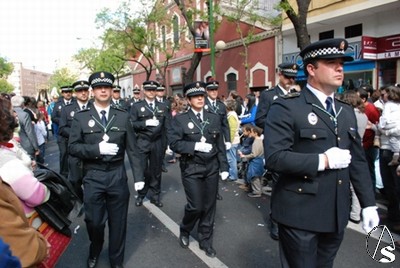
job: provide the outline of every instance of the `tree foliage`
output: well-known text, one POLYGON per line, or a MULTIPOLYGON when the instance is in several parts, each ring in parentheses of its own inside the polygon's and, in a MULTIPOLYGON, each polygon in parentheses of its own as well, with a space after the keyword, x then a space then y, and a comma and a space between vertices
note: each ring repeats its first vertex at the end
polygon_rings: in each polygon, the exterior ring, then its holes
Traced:
POLYGON ((0 92, 3 93, 11 93, 14 89, 14 88, 7 80, 8 76, 13 72, 14 67, 12 63, 8 63, 6 59, 1 57, 0 58, 0 92))
POLYGON ((61 68, 54 71, 53 75, 50 77, 49 82, 50 88, 56 87, 58 89, 63 86, 69 86, 73 84, 74 82, 78 80, 78 75, 72 73, 69 69, 65 68, 61 68))

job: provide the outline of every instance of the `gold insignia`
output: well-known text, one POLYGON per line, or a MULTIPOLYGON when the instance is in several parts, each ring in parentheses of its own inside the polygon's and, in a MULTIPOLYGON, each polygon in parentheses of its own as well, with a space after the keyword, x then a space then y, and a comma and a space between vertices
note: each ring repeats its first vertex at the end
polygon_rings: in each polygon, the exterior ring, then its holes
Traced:
POLYGON ((100 78, 104 78, 105 76, 105 75, 102 71, 100 74, 100 78))
POLYGON ((343 50, 345 46, 345 42, 343 40, 340 44, 339 48, 342 50, 343 50))
POLYGON ((196 83, 196 87, 200 87, 200 84, 198 83, 196 83))
POLYGON ((295 65, 293 65, 292 69, 295 70, 297 69, 297 66, 295 65))
POLYGON ((82 87, 84 84, 84 82, 82 80, 80 84, 81 84, 82 87))

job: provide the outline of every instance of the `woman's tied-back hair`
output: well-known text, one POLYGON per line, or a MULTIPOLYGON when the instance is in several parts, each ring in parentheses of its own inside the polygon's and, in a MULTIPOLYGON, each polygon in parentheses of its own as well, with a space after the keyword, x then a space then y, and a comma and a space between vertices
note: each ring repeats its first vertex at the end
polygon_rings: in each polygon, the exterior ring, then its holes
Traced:
POLYGON ((7 99, 0 98, 0 142, 7 142, 11 140, 13 136, 13 134, 14 128, 18 126, 16 119, 11 108, 12 107, 10 101, 6 100, 7 99))

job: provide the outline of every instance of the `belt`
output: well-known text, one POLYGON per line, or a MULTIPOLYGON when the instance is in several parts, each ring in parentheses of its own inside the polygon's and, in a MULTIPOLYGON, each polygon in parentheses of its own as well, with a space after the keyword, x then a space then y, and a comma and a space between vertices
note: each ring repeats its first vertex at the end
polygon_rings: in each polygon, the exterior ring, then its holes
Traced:
POLYGON ((87 169, 91 169, 102 170, 103 171, 115 169, 121 166, 122 165, 124 165, 124 161, 122 160, 121 161, 107 162, 84 163, 84 169, 89 170, 87 169))

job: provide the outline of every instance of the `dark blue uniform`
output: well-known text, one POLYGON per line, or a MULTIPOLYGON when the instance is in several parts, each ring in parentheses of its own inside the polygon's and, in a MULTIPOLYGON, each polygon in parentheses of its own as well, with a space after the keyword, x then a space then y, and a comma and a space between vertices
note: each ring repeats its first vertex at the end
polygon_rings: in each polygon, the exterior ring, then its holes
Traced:
POLYGON ((168 138, 171 150, 177 153, 181 154, 180 162, 181 174, 183 184, 187 198, 187 204, 185 207, 185 213, 180 228, 181 234, 188 236, 198 220, 198 236, 200 248, 208 248, 212 246, 213 230, 214 221, 216 210, 216 199, 218 187, 219 171, 228 171, 228 166, 224 141, 221 125, 221 121, 219 115, 203 110, 203 130, 201 131, 202 125, 191 109, 187 112, 176 115, 172 121, 171 126, 168 132, 168 138), (195 151, 195 143, 201 141, 202 136, 206 139, 206 143, 212 144, 213 148, 209 153, 195 151))
POLYGON ((104 230, 107 219, 109 230, 109 256, 111 264, 119 265, 123 263, 126 234, 126 227, 129 199, 130 195, 124 163, 124 155, 127 153, 132 170, 135 182, 143 181, 141 164, 136 142, 136 135, 133 130, 131 118, 126 111, 110 107, 107 128, 103 127, 98 112, 94 108, 81 111, 75 114, 70 133, 69 143, 70 149, 70 154, 81 159, 83 163, 84 175, 83 181, 84 189, 85 220, 90 240, 90 258, 97 258, 101 251, 104 240, 104 230), (118 144, 119 149, 116 155, 100 155, 99 143, 106 139, 110 143, 118 144))
POLYGON ((130 112, 132 118, 133 126, 137 136, 137 147, 141 156, 140 155, 141 164, 144 170, 145 185, 143 189, 138 191, 138 199, 136 205, 141 205, 142 199, 147 195, 150 200, 157 205, 161 206, 160 200, 161 184, 162 166, 165 150, 165 139, 168 127, 170 123, 170 114, 166 105, 154 100, 155 106, 152 110, 146 101, 144 100, 132 104, 130 112), (160 122, 158 126, 146 126, 146 119, 156 119, 160 122))

